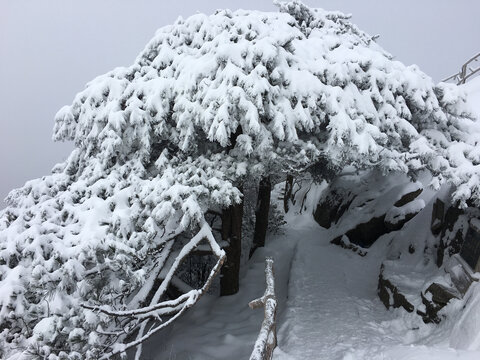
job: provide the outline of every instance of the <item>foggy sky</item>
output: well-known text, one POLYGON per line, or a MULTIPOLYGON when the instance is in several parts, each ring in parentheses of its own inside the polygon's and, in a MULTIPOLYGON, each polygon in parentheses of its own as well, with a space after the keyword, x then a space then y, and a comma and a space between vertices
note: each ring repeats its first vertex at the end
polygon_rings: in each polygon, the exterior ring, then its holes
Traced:
MULTIPOLYGON (((72 148, 72 144, 54 143, 51 139, 54 114, 64 105, 70 104, 77 92, 81 91, 89 80, 118 66, 129 66, 159 27, 173 23, 178 16, 188 17, 198 11, 209 14, 219 8, 276 11, 271 0, 177 0, 173 1, 141 0, 0 0, 0 208, 5 206, 2 200, 11 189, 22 186, 27 180, 49 174, 54 164, 65 159, 72 148)), ((478 39, 480 32, 480 0, 304 0, 309 5, 353 14, 353 22, 372 35, 380 34, 379 43, 399 60, 408 65, 415 63, 437 82, 458 71, 462 63, 480 50, 478 39)))

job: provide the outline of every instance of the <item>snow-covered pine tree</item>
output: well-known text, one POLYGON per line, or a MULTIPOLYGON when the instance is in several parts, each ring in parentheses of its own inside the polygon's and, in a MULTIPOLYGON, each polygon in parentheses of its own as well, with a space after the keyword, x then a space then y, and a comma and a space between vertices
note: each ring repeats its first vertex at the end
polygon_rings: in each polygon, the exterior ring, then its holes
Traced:
MULTIPOLYGON (((131 67, 116 69, 92 81, 75 98, 72 105, 62 108, 56 116, 54 140, 73 141, 76 147, 65 162, 55 167, 51 175, 26 183, 24 187, 9 193, 8 206, 0 215, 0 356, 22 358, 32 355, 50 359, 106 359, 139 345, 153 333, 173 322, 204 293, 224 261, 224 251, 219 247, 205 218, 206 211, 228 209, 242 201, 239 189, 247 176, 259 179, 272 173, 301 171, 320 160, 333 170, 348 165, 379 168, 385 171, 415 172, 427 166, 466 189, 471 185, 464 176, 455 178, 453 157, 448 157, 451 140, 464 139, 466 121, 458 106, 464 99, 455 87, 436 85, 415 66, 406 67, 381 49, 372 38, 358 29, 341 13, 312 9, 296 1, 278 4, 281 12, 220 11, 210 16, 199 14, 160 29, 131 67), (218 260, 204 286, 172 299, 166 293, 181 263, 201 241, 208 243, 218 260), (453 127, 458 130, 458 135, 445 135, 453 127)), ((467 162, 476 160, 474 146, 476 139, 469 138, 467 162)), ((460 199, 467 199, 467 190, 461 191, 460 199)))

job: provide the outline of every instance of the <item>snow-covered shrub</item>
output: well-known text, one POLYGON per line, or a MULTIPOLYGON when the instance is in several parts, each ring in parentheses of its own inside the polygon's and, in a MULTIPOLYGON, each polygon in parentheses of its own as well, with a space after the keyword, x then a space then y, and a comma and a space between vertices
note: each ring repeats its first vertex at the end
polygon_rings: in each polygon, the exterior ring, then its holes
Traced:
POLYGON ((435 84, 415 66, 406 67, 381 49, 370 36, 359 30, 342 13, 311 9, 296 1, 279 4, 280 13, 222 10, 211 16, 199 14, 160 29, 130 67, 118 68, 93 80, 76 96, 72 104, 61 109, 55 119, 54 140, 74 142, 75 148, 66 161, 56 167, 51 175, 31 181, 8 196, 9 207, 0 216, 0 357, 34 353, 50 360, 62 358, 105 358, 141 343, 153 332, 168 324, 196 302, 222 264, 224 255, 204 217, 208 209, 223 209, 242 200, 238 187, 247 177, 257 178, 271 173, 298 172, 325 158, 331 169, 341 169, 347 164, 357 167, 377 167, 384 171, 414 172, 425 167, 433 169, 440 180, 451 179, 458 187, 457 198, 462 201, 477 194, 476 172, 476 135, 467 130, 475 125, 458 110, 463 98, 456 88, 435 84), (218 259, 204 286, 173 299, 165 298, 166 291, 182 260, 205 239, 218 259), (194 237, 178 236, 188 230, 194 237), (459 146, 465 156, 456 157, 459 146), (156 325, 146 332, 149 322, 156 325))

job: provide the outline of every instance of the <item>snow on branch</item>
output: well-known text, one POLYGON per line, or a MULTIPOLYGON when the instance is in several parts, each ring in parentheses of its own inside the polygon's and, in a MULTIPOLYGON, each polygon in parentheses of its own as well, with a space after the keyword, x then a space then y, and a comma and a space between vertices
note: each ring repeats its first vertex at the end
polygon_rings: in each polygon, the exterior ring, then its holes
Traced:
MULTIPOLYGON (((203 220, 201 227, 197 234, 183 247, 170 268, 165 278, 153 297, 150 306, 133 310, 117 311, 110 310, 103 307, 99 307, 83 304, 83 308, 101 312, 107 315, 115 317, 123 317, 128 320, 123 322, 125 328, 129 322, 136 321, 135 325, 128 331, 126 335, 131 334, 137 327, 139 321, 143 321, 140 326, 136 340, 130 342, 125 344, 121 343, 114 344, 111 352, 104 354, 100 359, 107 359, 123 353, 134 346, 138 346, 154 334, 171 323, 189 308, 193 306, 199 300, 201 296, 207 292, 213 280, 218 273, 226 258, 225 252, 218 246, 209 226, 206 221, 203 220), (159 299, 164 295, 174 275, 185 258, 194 251, 199 244, 203 240, 207 241, 213 253, 218 259, 201 289, 192 290, 180 296, 176 299, 158 303, 159 299), (145 333, 145 328, 149 320, 153 320, 161 323, 153 327, 145 333), (161 316, 173 316, 166 321, 162 323, 161 316)), ((141 347, 137 353, 137 358, 141 352, 141 347)))
MULTIPOLYGON (((273 173, 295 173, 309 171, 324 158, 328 169, 342 169, 348 166, 414 173, 427 168, 433 173, 436 187, 446 180, 455 185, 454 199, 464 206, 472 199, 480 206, 480 157, 479 153, 480 125, 463 109, 467 99, 461 88, 445 83, 436 84, 415 66, 407 67, 393 58, 341 13, 309 8, 299 1, 279 3, 280 12, 235 11, 222 10, 210 16, 199 14, 160 29, 131 66, 119 68, 95 79, 55 116, 54 139, 75 142, 74 151, 46 177, 28 182, 22 188, 12 191, 7 199, 8 206, 0 215, 0 359, 27 353, 51 360, 82 355, 89 360, 122 353, 126 348, 140 344, 153 333, 168 325, 196 302, 222 264, 224 256, 204 222, 206 212, 227 208, 243 200, 238 186, 248 178, 273 173), (204 286, 198 290, 185 289, 185 294, 171 300, 165 295, 169 286, 173 285, 182 260, 195 249, 205 238, 218 261, 204 286), (136 332, 136 340, 127 339, 127 335, 136 332), (161 316, 169 319, 157 325, 161 316), (189 233, 200 229, 192 238, 189 233), (146 329, 153 321, 155 328, 146 329)), ((273 318, 276 302, 267 276, 267 295, 257 301, 264 305, 268 320, 273 318)), ((266 333, 263 341, 274 342, 266 333)))
POLYGON ((249 360, 271 360, 273 356, 273 352, 277 344, 276 331, 276 314, 277 302, 275 294, 275 284, 273 268, 273 258, 267 258, 266 261, 265 273, 266 281, 266 289, 264 295, 260 298, 254 300, 249 303, 249 307, 253 309, 264 307, 264 319, 252 353, 249 360))

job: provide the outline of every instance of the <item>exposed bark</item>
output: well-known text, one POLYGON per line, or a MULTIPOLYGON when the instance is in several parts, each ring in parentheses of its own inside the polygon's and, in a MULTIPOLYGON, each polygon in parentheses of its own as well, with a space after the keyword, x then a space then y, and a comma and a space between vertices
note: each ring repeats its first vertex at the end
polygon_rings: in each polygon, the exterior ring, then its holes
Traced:
POLYGON ((254 233, 253 244, 249 256, 251 257, 256 249, 260 247, 265 247, 265 241, 266 235, 268 228, 268 222, 270 205, 271 191, 271 181, 270 176, 265 176, 260 180, 259 189, 257 199, 257 203, 255 215, 256 215, 256 219, 254 233))
POLYGON ((284 197, 284 209, 285 213, 287 213, 289 209, 289 203, 292 198, 293 188, 293 181, 294 179, 292 175, 288 174, 287 175, 285 184, 284 197))
POLYGON ((242 203, 233 205, 223 210, 222 215, 222 228, 221 230, 222 240, 226 241, 230 244, 224 249, 227 257, 221 271, 220 286, 220 292, 221 296, 233 295, 239 291, 239 275, 241 255, 241 235, 243 211, 243 201, 242 203))

